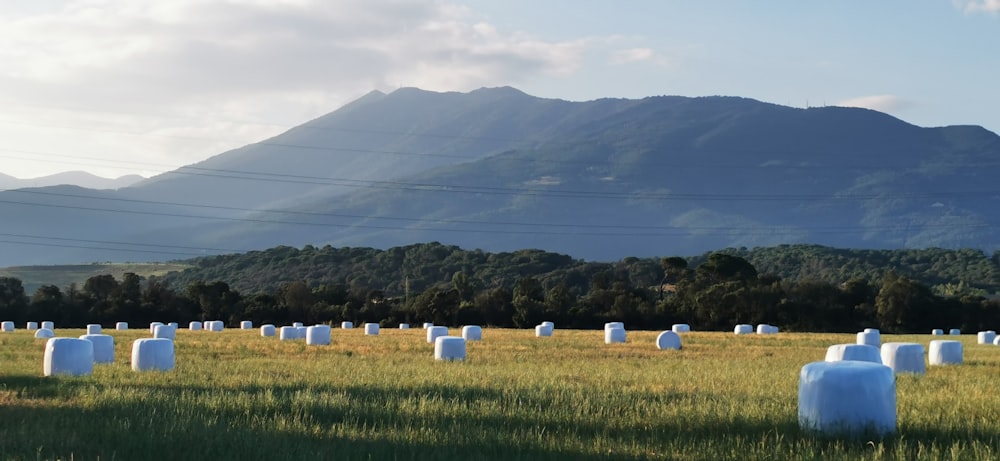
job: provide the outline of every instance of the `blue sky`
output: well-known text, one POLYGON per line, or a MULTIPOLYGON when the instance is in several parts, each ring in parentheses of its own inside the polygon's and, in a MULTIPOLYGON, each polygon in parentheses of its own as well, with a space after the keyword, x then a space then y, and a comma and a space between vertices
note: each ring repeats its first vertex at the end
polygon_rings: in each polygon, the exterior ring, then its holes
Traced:
POLYGON ((535 96, 579 100, 613 97, 735 95, 791 106, 850 105, 878 109, 920 126, 976 124, 1000 133, 1000 63, 994 47, 1000 43, 1000 0, 742 1, 446 0, 39 0, 0 3, 0 140, 0 173, 25 178, 80 169, 108 177, 133 173, 152 175, 267 137, 328 112, 373 89, 389 91, 404 85, 439 91, 466 91, 485 86, 513 85, 535 96))

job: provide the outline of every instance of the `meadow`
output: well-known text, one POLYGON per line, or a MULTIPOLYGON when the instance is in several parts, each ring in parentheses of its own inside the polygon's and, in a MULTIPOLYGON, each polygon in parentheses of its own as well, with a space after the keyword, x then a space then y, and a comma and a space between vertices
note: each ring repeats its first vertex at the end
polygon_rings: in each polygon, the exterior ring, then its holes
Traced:
MULTIPOLYGON (((129 366, 131 340, 149 336, 148 330, 108 331, 116 340, 116 363, 96 366, 92 377, 42 377, 43 342, 24 330, 0 334, 0 459, 123 460, 211 459, 518 460, 617 460, 954 459, 1000 460, 1000 346, 977 345, 975 335, 964 335, 965 363, 959 366, 929 367, 926 376, 897 376, 898 433, 884 438, 838 439, 802 433, 797 422, 798 376, 802 365, 823 359, 827 345, 854 342, 854 335, 790 333, 739 336, 720 332, 682 333, 683 351, 659 351, 653 346, 657 331, 629 331, 627 344, 604 345, 603 331, 557 330, 552 338, 537 338, 528 330, 484 329, 484 342, 469 342, 466 362, 436 362, 422 330, 383 329, 379 336, 364 336, 362 329, 334 330, 331 346, 306 346, 303 342, 260 337, 258 331, 228 329, 222 333, 178 331, 176 342, 176 369, 171 372, 132 372, 129 366)), ((883 335, 883 341, 929 342, 931 335, 883 335)), ((57 336, 80 336, 84 330, 56 330, 57 336)))

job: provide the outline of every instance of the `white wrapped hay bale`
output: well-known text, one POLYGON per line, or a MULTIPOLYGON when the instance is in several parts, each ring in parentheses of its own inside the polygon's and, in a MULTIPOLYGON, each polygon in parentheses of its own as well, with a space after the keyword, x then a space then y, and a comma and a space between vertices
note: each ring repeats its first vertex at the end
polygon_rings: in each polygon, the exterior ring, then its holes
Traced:
POLYGON ((274 337, 276 334, 276 329, 274 325, 270 324, 265 324, 260 327, 260 335, 263 337, 274 337))
POLYGON ((461 361, 465 360, 466 354, 466 340, 460 337, 444 336, 440 336, 435 339, 434 356, 435 360, 455 361, 461 361))
POLYGON ((690 332, 690 328, 689 324, 673 324, 671 328, 671 332, 672 331, 675 333, 685 333, 690 332))
POLYGON ((448 331, 447 327, 441 326, 432 326, 427 328, 426 335, 426 339, 428 343, 435 344, 436 338, 448 335, 448 331))
POLYGON ((410 325, 407 323, 400 323, 399 325, 399 329, 404 330, 406 330, 410 328, 410 325))
POLYGON ((680 350, 682 346, 680 337, 675 331, 663 331, 657 336, 656 343, 657 349, 662 350, 680 350))
POLYGON ((97 324, 89 324, 86 326, 87 334, 90 335, 96 335, 101 334, 102 330, 102 329, 101 325, 97 324))
POLYGON ((134 341, 132 345, 131 362, 131 366, 134 371, 169 371, 173 369, 175 364, 174 342, 172 340, 163 338, 142 338, 134 341))
POLYGON ((208 323, 206 330, 213 332, 220 332, 224 331, 225 327, 224 322, 220 320, 215 320, 208 323))
POLYGON ((126 331, 130 328, 127 322, 116 322, 116 323, 115 327, 116 331, 126 331))
POLYGON ((174 340, 176 337, 176 328, 168 324, 156 326, 153 334, 153 338, 158 338, 174 340))
POLYGON ((35 331, 34 338, 39 339, 45 339, 54 338, 54 333, 51 329, 41 328, 35 331))
POLYGON ((426 330, 427 329, 434 326, 433 323, 429 322, 425 322, 422 324, 422 328, 426 330))
POLYGON ((480 326, 472 325, 463 326, 461 334, 463 339, 467 341, 482 341, 482 329, 480 326))
POLYGON ((26 322, 26 330, 30 331, 34 331, 38 329, 38 323, 33 321, 30 321, 26 322))
POLYGON ((866 328, 862 331, 868 333, 876 333, 880 335, 880 330, 875 328, 866 328))
POLYGON ((751 334, 754 332, 753 326, 749 324, 737 324, 734 329, 734 334, 738 335, 751 334))
POLYGON ((950 329, 949 331, 949 335, 958 336, 956 335, 961 335, 961 333, 960 329, 950 329))
POLYGON ((65 375, 80 376, 87 376, 92 373, 94 362, 94 352, 93 343, 87 340, 74 338, 53 338, 48 339, 46 343, 43 361, 43 376, 65 375))
POLYGON ((54 330, 54 323, 51 321, 42 321, 41 324, 41 328, 47 329, 50 330, 54 330))
POLYGON ((380 325, 377 323, 364 323, 364 334, 367 335, 375 336, 379 335, 380 329, 380 325))
POLYGON ((165 325, 161 322, 151 322, 149 326, 150 333, 152 336, 155 332, 155 331, 158 326, 165 325))
POLYGON ((199 321, 190 321, 188 329, 191 331, 202 331, 203 329, 203 323, 199 321))
POLYGON ((882 364, 879 348, 865 344, 838 344, 829 346, 825 357, 825 362, 850 361, 861 361, 882 364))
POLYGON ((623 322, 609 322, 605 323, 604 328, 606 330, 613 328, 619 328, 623 329, 625 328, 623 322))
POLYGON ((869 345, 878 348, 881 346, 881 341, 880 334, 877 330, 871 331, 866 330, 862 332, 857 333, 856 338, 856 343, 860 345, 869 345))
POLYGON ((924 374, 926 370, 924 348, 921 344, 913 343, 890 342, 882 344, 880 352, 882 363, 892 369, 894 373, 905 373, 924 374))
POLYGON ((94 360, 95 364, 113 363, 115 354, 114 347, 114 339, 112 336, 103 334, 88 334, 80 336, 80 339, 89 340, 93 345, 93 352, 94 360))
POLYGON ((307 345, 330 345, 331 341, 331 327, 328 325, 315 325, 306 328, 305 336, 307 345))
POLYGON ((291 326, 294 327, 298 328, 299 327, 304 327, 304 324, 301 322, 293 322, 291 326))
POLYGON ((931 365, 954 365, 963 363, 963 350, 961 341, 951 340, 934 340, 930 342, 928 354, 928 363, 931 365))
POLYGON ((170 322, 166 325, 170 326, 176 330, 179 328, 179 324, 176 322, 170 322))
POLYGON ((994 339, 993 344, 996 345, 1000 346, 1000 336, 998 336, 994 339))
POLYGON ((279 333, 279 340, 284 341, 289 340, 293 340, 298 339, 298 329, 293 326, 281 326, 279 333))
POLYGON ((626 343, 626 329, 619 327, 613 327, 605 330, 605 344, 626 343))
POLYGON ((755 332, 759 335, 764 335, 775 334, 778 332, 778 328, 774 326, 767 324, 758 324, 755 332))
POLYGON ((5 332, 11 332, 15 331, 15 323, 12 321, 2 321, 4 322, 0 322, 0 331, 5 332))
MULTIPOLYGON (((309 327, 300 326, 298 327, 294 327, 295 331, 296 338, 299 339, 305 339, 307 335, 307 332, 309 327)), ((331 330, 332 332, 332 327, 331 330)))
POLYGON ((931 333, 932 335, 937 336, 941 336, 944 334, 943 329, 933 329, 931 333))
MULTIPOLYGON (((545 327, 549 328, 554 331, 554 323, 550 321, 544 321, 539 324, 545 327)), ((622 327, 623 328, 624 328, 623 324, 622 327)))
POLYGON ((535 337, 551 337, 553 334, 553 327, 548 325, 540 325, 535 326, 535 337))
POLYGON ((889 367, 875 363, 855 361, 815 362, 805 365, 800 372, 798 399, 798 413, 799 425, 803 430, 825 434, 854 436, 872 433, 889 434, 896 431, 896 397, 895 376, 889 367))
POLYGON ((349 321, 343 321, 341 324, 341 329, 352 329, 353 327, 353 322, 349 321))
POLYGON ((240 328, 243 330, 249 330, 253 329, 253 322, 248 320, 245 320, 240 322, 240 328))
POLYGON ((993 331, 982 331, 977 333, 977 343, 980 344, 991 345, 996 337, 996 333, 993 331))

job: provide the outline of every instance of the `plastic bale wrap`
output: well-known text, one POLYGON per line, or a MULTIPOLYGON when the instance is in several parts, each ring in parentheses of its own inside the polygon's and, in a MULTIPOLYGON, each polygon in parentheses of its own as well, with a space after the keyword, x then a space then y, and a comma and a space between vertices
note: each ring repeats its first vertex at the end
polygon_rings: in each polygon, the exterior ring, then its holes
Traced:
POLYGON ((406 323, 400 323, 399 325, 399 329, 404 330, 410 329, 410 324, 406 323))
POLYGON ((176 322, 170 322, 166 325, 173 327, 175 330, 179 329, 179 324, 176 322))
POLYGON ((253 328, 253 322, 248 320, 245 320, 240 322, 240 328, 243 330, 252 330, 253 328))
POLYGON ((991 345, 996 337, 996 333, 992 331, 982 331, 977 333, 977 343, 980 344, 991 345))
POLYGON ((41 328, 47 329, 49 330, 53 330, 55 329, 54 324, 52 321, 42 321, 41 324, 41 328))
POLYGON ((298 339, 297 334, 297 328, 293 326, 282 326, 279 331, 279 340, 284 341, 289 340, 293 340, 298 339))
POLYGON ((463 326, 461 334, 463 339, 467 341, 482 341, 482 329, 480 326, 472 325, 463 326))
POLYGON ((624 329, 624 323, 622 322, 609 322, 605 323, 604 328, 606 330, 613 328, 619 328, 624 329))
POLYGON ((169 325, 160 325, 155 328, 153 335, 153 338, 158 338, 174 340, 176 337, 176 327, 169 325))
POLYGON ((657 349, 662 350, 680 350, 682 347, 680 335, 673 331, 663 331, 657 336, 656 343, 657 349))
POLYGON ((39 327, 37 322, 32 321, 28 321, 27 323, 26 321, 26 330, 31 331, 37 330, 39 327))
MULTIPOLYGON (((539 324, 542 326, 547 327, 553 330, 554 332, 554 323, 550 321, 544 321, 539 324)), ((623 326, 622 326, 623 328, 625 327, 623 326)))
POLYGON ((45 339, 54 338, 54 333, 51 329, 41 328, 35 331, 34 338, 39 339, 45 339))
POLYGON ((553 334, 553 329, 551 326, 543 325, 537 325, 535 328, 535 337, 551 337, 553 334))
POLYGON ((1000 346, 1000 336, 998 336, 994 339, 993 344, 993 345, 997 345, 1000 346))
POLYGON ((347 321, 343 321, 341 324, 341 329, 352 329, 353 327, 353 322, 347 321))
POLYGON ((626 343, 626 329, 619 327, 613 327, 605 330, 605 344, 626 343))
POLYGON ((448 335, 448 331, 447 327, 441 326, 432 326, 427 328, 426 333, 426 339, 428 343, 435 344, 435 340, 439 337, 448 335))
POLYGON ((838 344, 829 346, 825 358, 825 362, 850 361, 861 361, 882 364, 880 349, 877 347, 865 344, 838 344))
POLYGON ((930 342, 928 354, 928 363, 931 365, 955 365, 963 363, 963 350, 961 341, 949 340, 934 340, 930 342))
POLYGON ((932 335, 936 336, 940 336, 944 335, 944 333, 943 329, 933 329, 931 333, 932 335))
POLYGON ((307 335, 307 332, 309 327, 301 326, 297 326, 299 327, 294 327, 295 331, 296 338, 299 339, 305 339, 307 335))
POLYGON ((761 335, 773 334, 773 328, 775 328, 768 324, 758 324, 756 328, 756 334, 761 335))
POLYGON ((151 322, 149 326, 150 334, 150 336, 154 334, 157 327, 160 326, 165 325, 161 322, 151 322))
POLYGON ((15 323, 12 321, 3 321, 0 325, 0 331, 5 332, 11 332, 15 331, 15 323))
POLYGON ((856 338, 856 343, 860 345, 869 345, 877 348, 881 346, 881 342, 880 333, 877 331, 865 331, 857 333, 856 338))
POLYGON ((432 324, 434 323, 427 322, 425 322, 422 324, 422 328, 426 330, 427 329, 435 325, 432 324))
POLYGON ((301 322, 293 322, 291 326, 294 327, 299 328, 297 327, 302 327, 305 325, 301 322))
POLYGON ((116 322, 116 323, 115 327, 116 331, 126 331, 130 328, 128 322, 116 322))
POLYGON ((926 369, 924 349, 923 345, 915 343, 890 342, 882 344, 880 352, 882 363, 892 369, 894 373, 902 373, 925 374, 926 369))
POLYGON ((866 328, 862 331, 868 333, 875 333, 880 334, 880 330, 875 328, 866 328))
POLYGON ((97 324, 88 324, 86 327, 87 334, 90 335, 97 335, 102 333, 102 329, 101 325, 97 324))
POLYGON ((305 336, 307 345, 330 345, 331 341, 331 327, 328 325, 315 325, 306 328, 306 332, 305 336))
POLYGON ((950 329, 949 331, 949 335, 956 336, 961 335, 961 333, 960 329, 950 329))
POLYGON ((225 327, 224 322, 220 320, 216 320, 208 322, 207 330, 213 332, 220 332, 224 331, 225 327))
POLYGON ((131 360, 131 366, 134 371, 169 371, 173 369, 175 365, 175 356, 174 343, 172 340, 164 338, 142 338, 134 341, 132 345, 131 360))
POLYGON ((464 361, 466 357, 466 340, 460 337, 446 336, 438 336, 434 342, 434 356, 435 360, 453 361, 464 361))
POLYGON ((276 334, 276 329, 274 325, 270 324, 265 324, 260 327, 260 335, 263 337, 274 337, 276 334))
POLYGON ((375 336, 379 335, 380 329, 380 325, 377 323, 364 323, 364 334, 366 335, 375 336))
POLYGON ((670 330, 676 333, 686 333, 691 331, 690 328, 689 324, 673 324, 670 330))
POLYGON ((805 365, 800 372, 798 396, 798 418, 800 427, 805 431, 834 436, 859 436, 873 434, 890 434, 896 431, 896 397, 895 376, 889 367, 875 363, 854 361, 815 362, 805 365))
POLYGON ((191 331, 202 331, 204 327, 203 323, 199 321, 190 321, 189 324, 188 329, 191 331))
POLYGON ((115 354, 114 345, 114 339, 112 336, 103 334, 89 334, 80 336, 80 339, 89 340, 93 345, 94 362, 100 364, 113 363, 115 354))
POLYGON ((52 337, 48 339, 45 346, 43 362, 43 376, 69 375, 76 376, 88 376, 92 374, 94 362, 94 352, 93 343, 87 340, 75 338, 52 337))
POLYGON ((753 334, 754 330, 753 326, 749 324, 739 324, 734 327, 734 334, 738 335, 753 334))

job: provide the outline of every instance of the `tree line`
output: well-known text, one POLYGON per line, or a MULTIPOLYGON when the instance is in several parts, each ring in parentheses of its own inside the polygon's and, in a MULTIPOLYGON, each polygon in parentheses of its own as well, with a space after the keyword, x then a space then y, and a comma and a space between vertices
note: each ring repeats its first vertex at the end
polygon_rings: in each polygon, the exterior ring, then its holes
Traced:
POLYGON ((533 249, 509 253, 486 253, 432 243, 384 250, 281 247, 261 252, 203 258, 193 261, 193 269, 161 278, 127 273, 119 280, 110 275, 92 276, 80 287, 41 286, 34 294, 25 293, 20 279, 0 277, 0 319, 19 322, 49 320, 66 327, 125 321, 139 325, 154 321, 222 320, 233 326, 242 320, 283 325, 297 320, 309 324, 345 321, 394 324, 428 322, 453 326, 472 324, 502 327, 528 328, 548 319, 565 328, 599 328, 605 321, 623 321, 629 329, 664 329, 675 323, 687 323, 698 330, 728 330, 738 323, 768 323, 793 331, 850 332, 873 326, 891 333, 926 332, 933 328, 959 328, 966 331, 1000 328, 1000 303, 976 291, 943 293, 891 267, 875 277, 854 276, 837 282, 814 278, 786 278, 774 273, 760 273, 750 259, 731 249, 694 258, 672 257, 657 259, 626 258, 615 263, 594 263, 533 249), (256 277, 259 290, 241 290, 234 285, 256 277))

